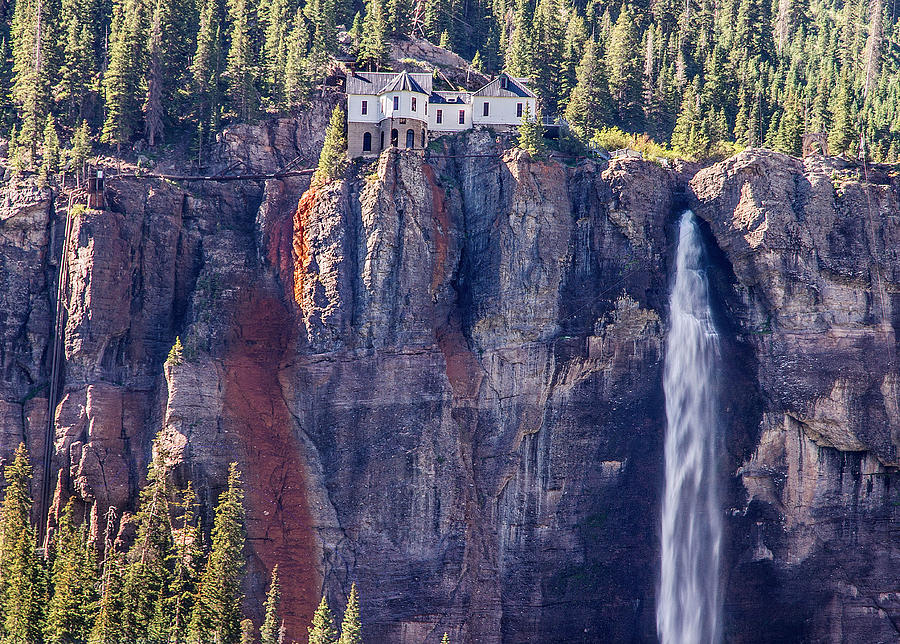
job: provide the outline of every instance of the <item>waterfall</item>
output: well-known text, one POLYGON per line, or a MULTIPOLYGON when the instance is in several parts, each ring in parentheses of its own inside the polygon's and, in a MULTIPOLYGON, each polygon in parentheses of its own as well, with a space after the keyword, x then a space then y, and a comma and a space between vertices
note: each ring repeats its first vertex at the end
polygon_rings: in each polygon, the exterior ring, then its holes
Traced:
POLYGON ((675 281, 670 298, 670 328, 667 336, 664 378, 667 425, 665 443, 665 486, 661 524, 661 571, 657 610, 657 629, 661 644, 713 644, 718 641, 720 601, 718 570, 722 529, 716 477, 716 422, 718 338, 711 316, 707 279, 704 272, 702 240, 693 213, 687 210, 681 217, 676 263, 675 281))

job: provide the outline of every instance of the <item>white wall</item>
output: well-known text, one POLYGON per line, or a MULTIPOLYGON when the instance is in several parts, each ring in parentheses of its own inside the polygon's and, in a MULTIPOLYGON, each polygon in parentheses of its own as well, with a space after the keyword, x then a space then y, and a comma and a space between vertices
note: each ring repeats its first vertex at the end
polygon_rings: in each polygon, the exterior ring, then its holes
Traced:
POLYGON ((462 103, 452 104, 440 104, 434 103, 429 106, 428 121, 428 126, 429 130, 443 132, 457 132, 469 129, 473 126, 472 121, 472 108, 471 104, 462 103), (459 110, 463 110, 465 114, 465 124, 459 124, 459 110), (437 110, 442 110, 443 116, 442 123, 437 124, 437 110))
POLYGON ((363 122, 378 123, 383 117, 380 107, 378 97, 371 95, 361 95, 349 94, 347 101, 347 117, 349 122, 363 122), (363 99, 367 101, 367 115, 361 115, 361 107, 363 99))
POLYGON ((517 104, 522 102, 523 116, 526 104, 533 118, 536 112, 535 99, 523 97, 508 98, 504 97, 481 97, 473 96, 472 110, 474 125, 519 125, 523 119, 517 116, 517 104), (486 101, 490 104, 488 117, 483 116, 483 105, 486 101))
POLYGON ((389 93, 380 97, 384 118, 412 118, 426 121, 426 115, 427 95, 415 92, 402 91, 389 93), (398 110, 393 110, 393 100, 394 96, 399 97, 399 103, 398 110), (414 112, 411 107, 411 98, 416 97, 416 108, 414 112))

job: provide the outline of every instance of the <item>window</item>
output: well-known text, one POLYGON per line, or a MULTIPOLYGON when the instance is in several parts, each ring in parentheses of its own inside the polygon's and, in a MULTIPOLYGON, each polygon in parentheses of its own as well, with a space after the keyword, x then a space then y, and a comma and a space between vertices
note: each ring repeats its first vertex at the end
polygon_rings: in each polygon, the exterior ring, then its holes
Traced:
POLYGON ((516 114, 518 118, 521 118, 523 114, 523 104, 521 103, 517 103, 516 114))
POLYGON ((393 109, 398 111, 399 107, 399 96, 394 96, 393 99, 393 109))
POLYGON ((436 114, 436 121, 437 125, 442 123, 443 111, 442 109, 437 109, 436 114))
POLYGON ((372 137, 370 132, 365 132, 363 136, 363 152, 367 152, 371 151, 372 147, 372 137))
POLYGON ((465 111, 463 110, 459 110, 459 124, 465 124, 465 111))
POLYGON ((414 148, 415 137, 413 129, 408 129, 406 135, 406 148, 414 148))
POLYGON ((415 112, 417 108, 417 101, 416 97, 411 97, 411 111, 415 112))
POLYGON ((421 132, 421 147, 424 148, 426 144, 426 131, 423 129, 421 132))
POLYGON ((382 130, 380 133, 380 150, 384 149, 385 132, 382 130))
POLYGON ((362 115, 366 115, 368 110, 367 109, 368 105, 367 104, 367 100, 363 100, 361 104, 361 113, 362 115))
POLYGON ((484 101, 483 106, 483 116, 487 117, 489 114, 489 103, 484 101))
POLYGON ((399 134, 397 129, 392 129, 391 132, 391 136, 390 143, 392 147, 397 147, 398 145, 398 138, 399 134))
POLYGON ((507 76, 503 75, 502 74, 500 81, 501 89, 505 89, 504 90, 508 89, 508 80, 507 76))

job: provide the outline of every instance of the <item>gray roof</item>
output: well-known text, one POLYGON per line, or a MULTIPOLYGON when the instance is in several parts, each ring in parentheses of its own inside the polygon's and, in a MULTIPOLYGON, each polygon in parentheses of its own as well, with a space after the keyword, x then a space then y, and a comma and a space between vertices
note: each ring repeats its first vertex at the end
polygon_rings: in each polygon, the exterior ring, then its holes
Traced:
POLYGON ((430 94, 432 86, 432 76, 428 73, 410 73, 403 71, 399 73, 391 72, 356 72, 346 77, 346 94, 376 95, 386 91, 396 91, 403 90, 430 94))
POLYGON ((523 97, 536 98, 536 96, 528 87, 528 79, 520 78, 515 78, 504 73, 499 76, 475 92, 474 91, 473 96, 486 97, 523 97), (507 85, 506 89, 502 89, 502 80, 505 76, 507 80, 507 85))
POLYGON ((471 94, 467 92, 455 91, 434 91, 429 98, 429 102, 433 104, 456 104, 471 103, 471 94))

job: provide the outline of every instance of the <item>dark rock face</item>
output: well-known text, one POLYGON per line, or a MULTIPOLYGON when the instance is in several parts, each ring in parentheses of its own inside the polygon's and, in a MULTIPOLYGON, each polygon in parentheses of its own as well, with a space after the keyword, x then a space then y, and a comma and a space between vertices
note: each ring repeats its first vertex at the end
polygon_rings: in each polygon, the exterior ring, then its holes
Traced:
MULTIPOLYGON (((684 175, 635 159, 567 166, 533 161, 481 131, 449 140, 425 162, 420 153, 392 150, 342 181, 310 190, 303 176, 254 184, 186 184, 118 179, 109 183, 106 209, 77 216, 71 245, 63 395, 55 415, 54 483, 57 505, 73 497, 99 531, 108 506, 131 513, 157 433, 178 483, 193 479, 207 508, 214 506, 230 461, 238 461, 248 488, 247 614, 258 620, 269 569, 280 564, 288 638, 301 639, 321 591, 339 611, 352 581, 360 586, 367 639, 380 642, 437 642, 445 630, 458 642, 653 641, 664 423, 661 372, 674 218, 684 201, 684 175), (177 334, 186 348, 181 363, 165 361, 177 334)), ((899 188, 894 178, 874 170, 869 187, 835 164, 752 151, 696 174, 686 198, 705 222, 725 355, 722 471, 728 505, 725 584, 727 641, 895 642, 900 598, 895 540, 900 407, 897 344, 900 325, 899 188)), ((39 463, 46 429, 47 363, 61 227, 53 194, 27 183, 4 188, 0 221, 0 456, 24 439, 39 463)), ((300 119, 228 130, 215 157, 217 164, 271 172, 299 155, 303 166, 314 164, 331 106, 324 103, 300 119)))
POLYGON ((731 641, 782 641, 889 642, 898 640, 900 551, 892 534, 898 521, 898 456, 900 417, 898 354, 900 262, 900 183, 881 169, 872 170, 870 186, 837 163, 810 156, 805 162, 765 151, 750 151, 698 174, 692 181, 697 213, 709 222, 712 234, 736 277, 728 299, 739 342, 753 349, 754 363, 747 363, 745 374, 759 394, 759 427, 747 423, 745 435, 759 437, 747 448, 729 453, 729 466, 742 484, 732 497, 731 556, 726 604, 731 641))

